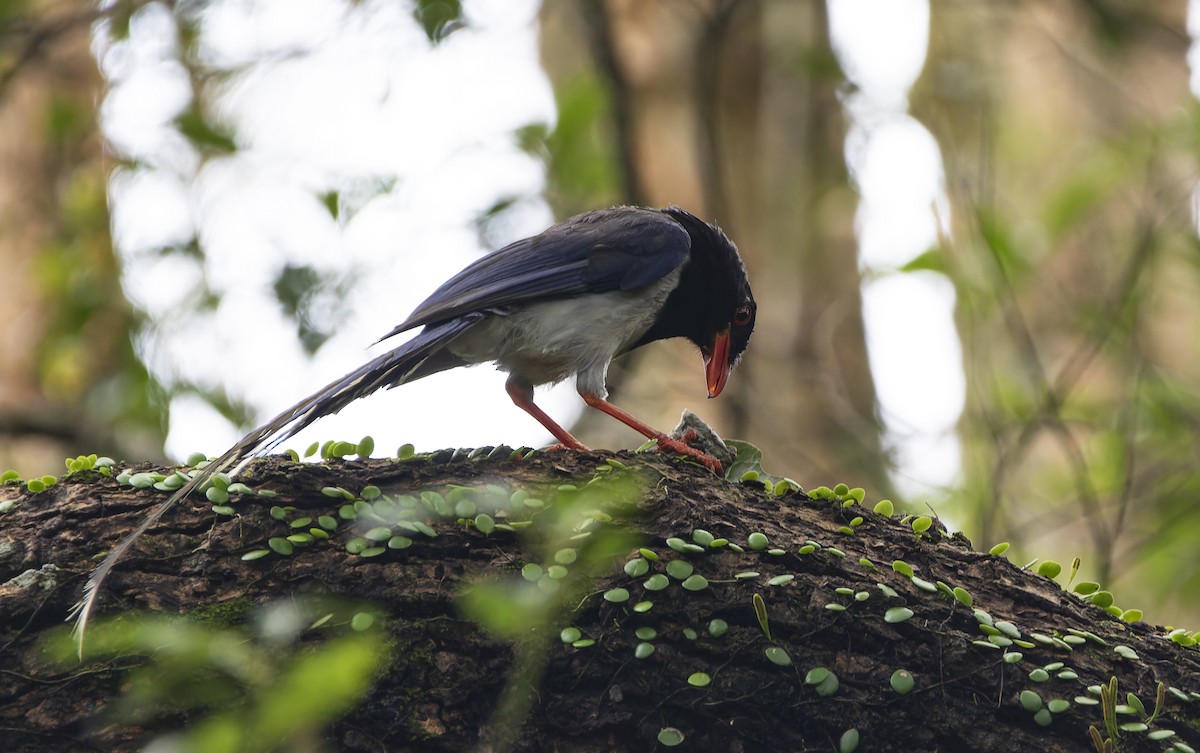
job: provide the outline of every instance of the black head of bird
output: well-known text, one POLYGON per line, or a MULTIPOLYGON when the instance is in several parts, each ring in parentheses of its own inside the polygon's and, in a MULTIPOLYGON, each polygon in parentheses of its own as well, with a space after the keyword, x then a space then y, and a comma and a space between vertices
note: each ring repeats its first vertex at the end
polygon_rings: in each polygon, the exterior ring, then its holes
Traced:
POLYGON ((672 292, 655 322, 637 345, 680 335, 698 346, 704 361, 709 398, 717 397, 724 388, 730 374, 748 345, 755 324, 756 307, 743 262, 735 246, 721 230, 678 208, 670 207, 662 211, 684 227, 692 241, 688 262, 682 271, 679 283, 672 292))

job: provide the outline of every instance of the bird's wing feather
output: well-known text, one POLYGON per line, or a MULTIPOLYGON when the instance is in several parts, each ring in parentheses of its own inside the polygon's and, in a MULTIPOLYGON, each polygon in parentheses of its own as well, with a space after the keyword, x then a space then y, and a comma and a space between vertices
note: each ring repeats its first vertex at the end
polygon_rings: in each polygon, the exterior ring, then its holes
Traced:
POLYGON ((307 397, 249 433, 222 455, 208 464, 166 500, 153 509, 137 527, 112 549, 88 578, 81 601, 74 606, 69 619, 75 619, 75 633, 81 659, 85 632, 100 589, 114 566, 128 551, 139 537, 189 494, 202 488, 218 473, 236 470, 253 458, 267 453, 321 417, 338 412, 351 402, 385 387, 393 387, 464 363, 445 349, 446 345, 481 319, 482 315, 462 317, 427 328, 412 339, 365 364, 307 397))
POLYGON ((539 235, 516 242, 483 257, 446 282, 383 339, 415 327, 446 320, 468 312, 494 309, 517 303, 620 290, 627 291, 650 285, 681 265, 688 257, 691 240, 685 229, 674 219, 656 210, 617 208, 583 214, 554 226, 539 235))

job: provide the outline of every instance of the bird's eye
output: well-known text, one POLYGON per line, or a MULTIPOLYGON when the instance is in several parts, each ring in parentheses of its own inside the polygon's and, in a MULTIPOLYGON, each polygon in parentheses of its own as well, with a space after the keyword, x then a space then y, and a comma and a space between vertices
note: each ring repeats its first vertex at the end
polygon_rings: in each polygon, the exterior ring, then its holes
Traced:
POLYGON ((745 326, 750 323, 752 314, 749 306, 742 305, 736 310, 734 315, 733 322, 736 326, 745 326))

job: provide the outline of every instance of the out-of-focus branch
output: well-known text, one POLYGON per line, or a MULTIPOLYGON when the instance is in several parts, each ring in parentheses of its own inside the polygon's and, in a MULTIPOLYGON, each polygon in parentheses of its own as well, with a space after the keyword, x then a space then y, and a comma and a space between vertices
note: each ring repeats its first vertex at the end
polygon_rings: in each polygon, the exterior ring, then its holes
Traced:
MULTIPOLYGON (((695 126, 697 134, 697 158, 705 204, 703 212, 709 216, 726 218, 730 216, 721 159, 722 151, 720 140, 720 75, 723 61, 724 43, 732 27, 732 17, 736 7, 748 5, 735 0, 718 0, 711 12, 705 14, 700 36, 694 51, 694 75, 695 126)), ((726 228, 729 232, 737 234, 732 228, 726 228)))
MULTIPOLYGON (((998 277, 1010 299, 1009 326, 1027 361, 1037 367, 1030 370, 1042 393, 1041 401, 1033 415, 1022 427, 1019 435, 1009 444, 999 443, 997 460, 993 470, 991 489, 992 499, 987 511, 984 530, 989 530, 999 512, 1009 470, 1017 465, 1029 450, 1040 429, 1049 427, 1055 433, 1068 457, 1076 477, 1076 487, 1096 549, 1102 579, 1107 577, 1124 515, 1119 507, 1114 527, 1110 527, 1101 510, 1084 456, 1062 414, 1062 407, 1090 365, 1100 353, 1114 328, 1116 314, 1098 319, 1090 332, 1070 356, 1052 380, 1042 367, 1035 352, 1031 329, 1022 317, 1008 278, 1001 267, 998 277)), ((1148 219, 1125 266, 1100 310, 1108 312, 1122 312, 1136 292, 1138 283, 1149 264, 1157 245, 1154 229, 1148 219)))
POLYGON ((52 441, 66 448, 81 448, 86 451, 117 458, 146 457, 156 462, 167 462, 158 445, 135 441, 130 443, 113 431, 113 427, 102 424, 88 417, 86 412, 72 411, 62 408, 41 406, 37 408, 0 410, 0 439, 7 441, 38 437, 52 441))
POLYGON ((22 70, 44 58, 56 42, 71 33, 83 33, 98 20, 112 13, 112 9, 105 11, 89 9, 47 18, 26 17, 15 20, 0 28, 0 57, 6 61, 0 69, 0 105, 11 89, 11 83, 22 70))
POLYGON ((622 192, 630 203, 641 206, 649 205, 648 193, 640 173, 637 147, 633 124, 633 106, 629 83, 616 51, 611 16, 604 0, 582 0, 581 7, 585 23, 587 38, 591 52, 608 85, 613 112, 613 124, 620 167, 622 192))

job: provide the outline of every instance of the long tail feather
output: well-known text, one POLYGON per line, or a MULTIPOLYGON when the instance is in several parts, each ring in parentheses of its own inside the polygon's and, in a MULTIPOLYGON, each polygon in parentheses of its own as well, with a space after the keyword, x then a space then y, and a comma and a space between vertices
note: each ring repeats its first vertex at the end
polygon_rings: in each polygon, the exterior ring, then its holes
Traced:
POLYGON ((75 621, 75 635, 81 660, 87 626, 102 586, 113 569, 139 538, 177 504, 221 472, 238 470, 252 458, 268 452, 320 418, 338 412, 351 402, 385 387, 394 387, 452 367, 464 365, 462 361, 445 350, 445 345, 479 320, 480 316, 467 316, 434 326, 428 326, 413 339, 367 363, 302 400, 251 432, 218 458, 212 461, 144 518, 135 529, 117 544, 91 574, 85 586, 82 599, 73 608, 68 618, 75 621))

